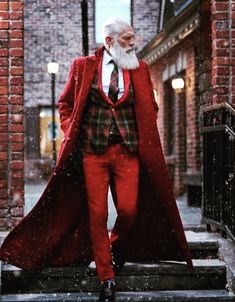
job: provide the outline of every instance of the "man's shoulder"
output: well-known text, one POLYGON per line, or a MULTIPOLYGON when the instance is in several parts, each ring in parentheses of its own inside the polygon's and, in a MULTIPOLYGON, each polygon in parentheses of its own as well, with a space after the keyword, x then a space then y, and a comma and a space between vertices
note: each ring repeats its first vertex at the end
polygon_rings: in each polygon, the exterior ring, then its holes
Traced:
POLYGON ((139 60, 139 68, 142 68, 146 69, 147 68, 148 70, 148 65, 145 61, 141 60, 139 60))
POLYGON ((74 57, 73 64, 77 65, 81 65, 85 63, 87 57, 76 57, 75 59, 74 57))
POLYGON ((133 73, 138 72, 136 73, 143 72, 148 72, 149 68, 148 64, 144 61, 143 60, 139 60, 139 66, 138 68, 131 71, 131 72, 135 72, 133 73))
POLYGON ((78 57, 74 58, 73 63, 73 64, 80 65, 84 64, 85 63, 87 59, 94 59, 95 57, 95 55, 88 55, 90 56, 86 56, 78 57))

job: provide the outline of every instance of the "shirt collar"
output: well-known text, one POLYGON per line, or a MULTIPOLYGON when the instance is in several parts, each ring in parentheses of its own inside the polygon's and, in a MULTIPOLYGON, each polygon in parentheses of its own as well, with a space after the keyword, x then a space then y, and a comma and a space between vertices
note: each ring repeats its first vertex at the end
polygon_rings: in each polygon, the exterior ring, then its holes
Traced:
POLYGON ((106 49, 105 49, 103 53, 103 62, 105 65, 109 64, 109 63, 112 59, 112 58, 108 53, 106 49))

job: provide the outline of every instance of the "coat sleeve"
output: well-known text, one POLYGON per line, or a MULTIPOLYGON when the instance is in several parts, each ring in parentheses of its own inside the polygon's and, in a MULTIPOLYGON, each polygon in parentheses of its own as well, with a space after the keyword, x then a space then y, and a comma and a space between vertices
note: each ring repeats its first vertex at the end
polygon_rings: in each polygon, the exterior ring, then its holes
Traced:
POLYGON ((63 132, 65 133, 68 127, 73 109, 74 104, 74 100, 76 84, 76 60, 74 60, 70 67, 69 76, 62 93, 59 97, 58 104, 58 108, 60 119, 60 125, 63 132))
POLYGON ((150 71, 148 66, 146 63, 145 67, 146 65, 147 78, 148 84, 150 88, 150 92, 149 90, 150 94, 151 101, 153 108, 154 112, 155 110, 156 116, 157 116, 159 109, 158 105, 155 99, 153 89, 153 85, 151 80, 150 71))

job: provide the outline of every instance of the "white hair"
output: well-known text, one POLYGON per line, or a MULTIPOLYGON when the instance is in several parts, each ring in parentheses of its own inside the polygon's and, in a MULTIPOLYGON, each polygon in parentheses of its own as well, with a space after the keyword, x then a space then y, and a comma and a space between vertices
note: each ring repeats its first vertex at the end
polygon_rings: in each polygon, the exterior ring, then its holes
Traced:
POLYGON ((102 27, 103 41, 105 45, 105 40, 107 36, 110 36, 115 37, 123 31, 127 26, 131 26, 129 23, 118 18, 114 18, 106 20, 102 27))

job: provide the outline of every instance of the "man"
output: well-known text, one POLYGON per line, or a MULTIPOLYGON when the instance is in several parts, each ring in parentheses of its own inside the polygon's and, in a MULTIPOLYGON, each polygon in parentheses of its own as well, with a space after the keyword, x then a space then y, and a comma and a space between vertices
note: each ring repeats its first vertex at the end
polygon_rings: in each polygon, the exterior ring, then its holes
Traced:
MULTIPOLYGON (((88 198, 91 237, 97 272, 102 284, 100 298, 101 302, 106 298, 114 299, 114 270, 119 268, 123 265, 122 252, 121 246, 125 245, 125 239, 131 227, 135 217, 138 189, 139 167, 137 152, 137 132, 133 108, 134 98, 128 70, 139 68, 139 63, 134 50, 134 32, 130 25, 121 21, 114 21, 104 25, 104 42, 103 57, 99 64, 89 93, 86 112, 83 122, 82 142, 84 151, 83 167, 88 198), (117 219, 111 235, 110 241, 107 229, 107 219, 108 215, 107 202, 108 189, 111 179, 115 183, 116 193, 116 199, 117 219)), ((59 101, 62 118, 64 113, 64 99, 59 101)))
POLYGON ((153 91, 147 64, 137 59, 134 48, 134 32, 129 24, 120 20, 113 20, 104 25, 104 46, 96 51, 94 56, 75 59, 71 67, 69 79, 59 100, 61 127, 65 134, 56 167, 43 194, 35 207, 7 237, 0 251, 0 259, 25 269, 35 269, 49 266, 88 265, 94 258, 98 276, 101 282, 99 301, 113 301, 115 297, 115 277, 126 261, 137 262, 152 262, 160 260, 186 260, 189 266, 192 266, 191 259, 162 152, 156 122, 158 108, 153 96, 153 91), (107 196, 110 185, 117 212, 117 219, 109 239, 107 228, 107 196))

